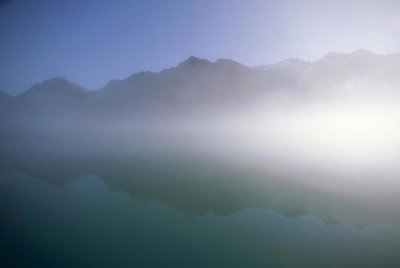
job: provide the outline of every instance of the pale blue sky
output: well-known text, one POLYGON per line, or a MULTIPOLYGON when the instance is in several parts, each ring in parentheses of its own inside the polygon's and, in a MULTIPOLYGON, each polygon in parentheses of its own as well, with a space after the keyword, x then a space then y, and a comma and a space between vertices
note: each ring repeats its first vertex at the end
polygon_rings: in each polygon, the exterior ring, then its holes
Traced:
POLYGON ((331 51, 350 52, 362 47, 382 54, 400 51, 400 3, 394 0, 376 1, 291 0, 287 1, 235 0, 139 0, 135 1, 77 0, 60 1, 48 0, 1 0, 0 8, 0 89, 13 94, 21 93, 35 83, 56 76, 62 76, 91 89, 97 89, 113 78, 124 78, 135 72, 146 70, 156 71, 173 66, 191 55, 212 60, 219 58, 229 58, 251 66, 275 62, 286 58, 297 57, 312 61, 331 51))

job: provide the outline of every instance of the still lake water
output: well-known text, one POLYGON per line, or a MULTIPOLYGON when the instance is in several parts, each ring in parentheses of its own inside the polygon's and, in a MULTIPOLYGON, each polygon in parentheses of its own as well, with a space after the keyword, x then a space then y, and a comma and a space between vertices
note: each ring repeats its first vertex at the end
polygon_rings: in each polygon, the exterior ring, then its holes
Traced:
POLYGON ((62 185, 56 185, 28 175, 14 174, 2 175, 0 187, 1 211, 1 257, 4 267, 398 267, 400 260, 398 252, 400 245, 400 229, 393 225, 372 225, 363 227, 347 224, 336 224, 328 223, 320 218, 309 214, 293 216, 285 216, 271 209, 250 207, 223 214, 207 213, 185 213, 164 202, 138 199, 132 195, 120 190, 111 190, 100 177, 92 176, 85 176, 74 179, 62 185))
POLYGON ((340 178, 313 168, 324 166, 323 158, 309 161, 310 167, 305 164, 304 157, 284 152, 285 158, 280 159, 269 142, 261 154, 254 139, 242 139, 242 143, 230 142, 225 131, 213 136, 200 128, 192 129, 186 126, 170 133, 166 130, 131 135, 140 131, 123 131, 118 127, 109 128, 103 133, 94 128, 86 133, 79 128, 67 132, 62 129, 27 131, 5 133, 0 148, 0 267, 256 267, 400 267, 400 216, 397 177, 384 173, 363 172, 361 177, 346 172, 346 177, 340 178), (297 163, 287 160, 293 155, 302 161, 297 163))

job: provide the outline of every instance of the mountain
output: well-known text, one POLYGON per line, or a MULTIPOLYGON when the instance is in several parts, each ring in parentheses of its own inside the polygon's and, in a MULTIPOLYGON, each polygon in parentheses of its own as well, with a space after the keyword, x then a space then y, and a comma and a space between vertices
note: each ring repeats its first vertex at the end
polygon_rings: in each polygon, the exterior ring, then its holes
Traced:
POLYGON ((63 77, 56 77, 37 84, 33 86, 29 89, 16 97, 16 102, 19 107, 23 106, 23 109, 29 112, 47 112, 54 113, 75 108, 79 105, 84 103, 89 95, 89 91, 86 89, 70 81, 63 77))
POLYGON ((87 94, 88 90, 76 84, 69 81, 63 77, 54 77, 56 78, 49 79, 35 85, 17 97, 22 100, 38 100, 50 98, 50 99, 55 98, 72 98, 81 97, 87 94))
POLYGON ((335 91, 340 86, 346 86, 361 87, 364 85, 368 87, 374 86, 378 91, 387 86, 396 86, 400 85, 400 54, 379 55, 365 50, 357 50, 350 54, 340 53, 329 53, 324 57, 312 63, 302 79, 302 87, 306 88, 312 92, 325 91, 335 91))
POLYGON ((264 71, 285 72, 300 72, 304 71, 312 65, 312 63, 307 61, 301 60, 302 59, 290 58, 292 59, 288 59, 272 64, 259 66, 255 67, 264 71))
POLYGON ((287 87, 286 81, 278 76, 269 74, 227 59, 220 59, 214 62, 194 57, 190 57, 173 68, 166 69, 158 73, 148 72, 143 72, 132 75, 124 80, 112 80, 101 90, 95 93, 96 103, 102 103, 105 105, 128 107, 135 109, 152 109, 157 107, 163 109, 173 109, 181 107, 196 109, 201 106, 205 109, 215 107, 235 106, 243 101, 257 97, 271 90, 280 88, 287 87))
POLYGON ((287 83, 294 87, 298 88, 303 78, 309 69, 312 65, 312 63, 300 59, 296 59, 292 58, 293 59, 288 59, 278 62, 274 64, 265 65, 256 67, 256 68, 272 75, 280 77, 280 79, 286 79, 287 83))
MULTIPOLYGON (((16 110, 24 110, 29 113, 41 113, 73 112, 77 114, 112 114, 118 116, 128 116, 132 114, 150 113, 157 114, 203 112, 211 113, 228 111, 250 105, 255 101, 262 101, 277 92, 291 92, 297 94, 318 94, 322 92, 333 94, 340 88, 345 88, 356 81, 360 90, 373 85, 378 90, 388 87, 397 88, 400 84, 400 54, 378 55, 365 50, 358 50, 352 53, 330 53, 317 61, 309 62, 298 59, 289 59, 273 64, 252 68, 228 59, 219 59, 214 62, 192 56, 175 66, 158 72, 147 71, 133 74, 125 79, 121 80, 112 80, 101 89, 96 91, 90 91, 62 77, 56 77, 35 85, 24 93, 14 98, 13 105, 16 110)), ((0 100, 9 98, 0 96, 0 100)))

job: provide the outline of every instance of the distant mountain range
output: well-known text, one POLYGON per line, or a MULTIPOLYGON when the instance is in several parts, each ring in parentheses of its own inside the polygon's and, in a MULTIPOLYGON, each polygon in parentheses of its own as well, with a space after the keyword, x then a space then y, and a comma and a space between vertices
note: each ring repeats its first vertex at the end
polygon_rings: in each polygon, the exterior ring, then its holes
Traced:
POLYGON ((198 111, 211 111, 225 109, 234 109, 265 98, 276 92, 291 92, 295 94, 329 92, 334 88, 350 81, 363 81, 367 84, 381 82, 395 87, 400 86, 400 54, 380 55, 363 50, 359 50, 349 54, 339 53, 330 53, 316 62, 308 62, 297 59, 290 59, 270 65, 254 67, 248 67, 234 61, 226 59, 220 59, 214 62, 199 58, 191 57, 174 67, 157 72, 144 72, 136 73, 123 80, 110 80, 103 89, 92 91, 88 90, 62 77, 56 77, 35 85, 20 95, 13 97, 0 91, 0 106, 7 107, 11 113, 16 114, 21 112, 31 114, 39 113, 56 114, 60 112, 111 113, 117 114, 126 113, 160 113, 198 111))

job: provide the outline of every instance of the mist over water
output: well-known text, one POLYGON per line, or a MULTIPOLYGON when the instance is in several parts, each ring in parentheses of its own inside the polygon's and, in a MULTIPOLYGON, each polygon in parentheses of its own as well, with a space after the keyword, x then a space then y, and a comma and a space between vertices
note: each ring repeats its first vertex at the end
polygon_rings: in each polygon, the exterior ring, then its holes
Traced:
MULTIPOLYGON (((102 91, 89 93, 61 78, 46 81, 3 106, 0 149, 0 204, 3 259, 12 267, 281 267, 398 267, 400 260, 397 253, 400 248, 399 174, 400 144, 400 97, 392 80, 382 81, 375 78, 347 79, 343 82, 327 83, 334 75, 297 84, 293 86, 280 76, 274 80, 269 72, 245 67, 227 60, 214 62, 191 58, 177 67, 158 73, 140 73, 125 80, 112 82, 102 91), (265 79, 270 85, 275 80, 276 87, 264 92, 265 79), (159 85, 165 86, 162 98, 157 95, 159 85), (236 94, 225 94, 227 88, 236 94), (203 90, 211 88, 213 94, 203 90)), ((312 68, 300 77, 306 79, 312 68)))
POLYGON ((400 268, 400 45, 399 41, 400 1, 388 0, 247 0, 187 1, 167 0, 72 1, 30 0, 0 0, 0 268, 118 268, 123 267, 154 268, 226 268, 304 268, 400 268))

